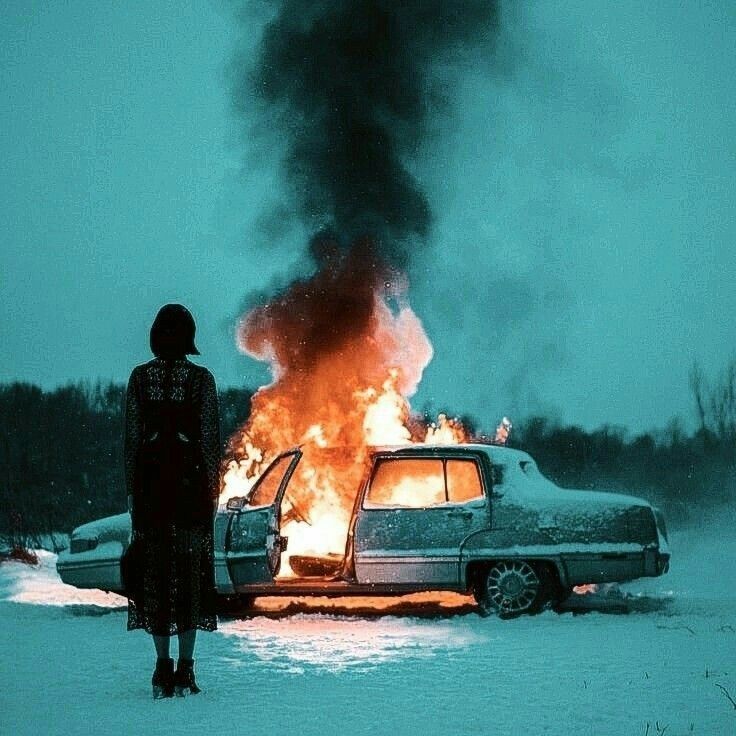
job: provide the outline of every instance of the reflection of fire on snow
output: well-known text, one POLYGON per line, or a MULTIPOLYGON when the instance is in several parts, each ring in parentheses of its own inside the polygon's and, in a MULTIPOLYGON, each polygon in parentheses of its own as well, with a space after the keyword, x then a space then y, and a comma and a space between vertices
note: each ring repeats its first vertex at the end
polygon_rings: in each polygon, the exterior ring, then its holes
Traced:
MULTIPOLYGON (((251 310, 241 320, 238 333, 239 347, 250 356, 269 362, 275 380, 253 396, 249 421, 231 437, 221 500, 245 495, 276 453, 299 444, 304 454, 289 485, 282 507, 282 532, 290 541, 282 563, 282 574, 289 574, 288 557, 293 554, 343 555, 353 502, 368 459, 368 447, 378 445, 401 445, 422 442, 441 444, 467 442, 471 437, 460 421, 441 414, 433 424, 412 413, 408 399, 415 393, 433 350, 420 321, 407 302, 405 279, 374 259, 366 260, 366 250, 358 248, 346 254, 330 254, 328 266, 308 280, 295 282, 272 301, 251 310)), ((496 433, 496 441, 504 442, 512 425, 505 418, 496 433)))
POLYGON ((423 622, 397 619, 360 620, 323 615, 305 615, 297 614, 286 619, 272 620, 261 618, 220 623, 220 633, 241 642, 242 649, 273 666, 296 672, 303 672, 306 667, 332 671, 351 669, 371 669, 386 662, 399 659, 433 657, 439 653, 464 648, 474 644, 478 639, 467 631, 459 631, 456 623, 423 622))

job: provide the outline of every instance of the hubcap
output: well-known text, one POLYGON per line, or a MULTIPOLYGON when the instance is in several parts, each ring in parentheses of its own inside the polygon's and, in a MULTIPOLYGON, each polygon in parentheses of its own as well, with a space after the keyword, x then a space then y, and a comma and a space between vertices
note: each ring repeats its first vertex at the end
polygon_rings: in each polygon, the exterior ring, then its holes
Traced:
POLYGON ((489 605, 498 612, 505 613, 521 613, 529 609, 537 598, 539 592, 540 580, 533 568, 527 563, 523 561, 502 561, 494 565, 488 573, 487 582, 487 593, 489 605))

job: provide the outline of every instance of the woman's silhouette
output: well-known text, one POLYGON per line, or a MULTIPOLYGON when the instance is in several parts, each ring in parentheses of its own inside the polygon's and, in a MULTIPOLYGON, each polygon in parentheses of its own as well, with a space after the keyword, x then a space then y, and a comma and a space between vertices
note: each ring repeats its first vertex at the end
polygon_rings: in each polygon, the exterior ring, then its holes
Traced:
POLYGON ((150 347, 156 358, 133 369, 128 383, 125 420, 125 456, 128 497, 132 520, 132 542, 138 584, 129 587, 128 630, 142 628, 153 635, 157 656, 152 682, 154 698, 200 692, 193 675, 193 654, 197 629, 211 631, 217 628, 213 563, 213 520, 219 492, 220 439, 217 394, 212 373, 186 359, 188 354, 200 354, 194 345, 195 323, 189 311, 179 304, 168 304, 160 309, 150 331, 150 347), (179 635, 179 658, 175 672, 169 652, 170 636, 179 635))

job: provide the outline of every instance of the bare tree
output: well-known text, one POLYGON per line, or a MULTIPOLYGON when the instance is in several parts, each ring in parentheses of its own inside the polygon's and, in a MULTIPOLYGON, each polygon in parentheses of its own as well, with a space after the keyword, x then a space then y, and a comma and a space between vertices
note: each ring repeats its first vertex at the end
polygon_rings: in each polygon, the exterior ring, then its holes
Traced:
POLYGON ((709 383, 703 374, 701 367, 696 361, 690 371, 689 381, 694 400, 701 431, 711 431, 721 443, 733 443, 736 439, 736 359, 732 359, 715 383, 709 383))

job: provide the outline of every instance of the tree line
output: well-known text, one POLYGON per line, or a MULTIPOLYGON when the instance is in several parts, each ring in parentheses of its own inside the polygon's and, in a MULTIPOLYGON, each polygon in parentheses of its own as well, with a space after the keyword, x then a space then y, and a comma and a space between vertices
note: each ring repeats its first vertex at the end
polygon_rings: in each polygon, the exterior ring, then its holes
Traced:
POLYGON ((736 501, 736 360, 732 360, 718 378, 709 381, 697 363, 691 369, 689 382, 697 423, 695 431, 687 432, 678 418, 672 419, 664 430, 629 437, 624 428, 607 426, 588 433, 577 427, 561 426, 538 416, 527 420, 514 439, 515 443, 533 455, 544 473, 564 487, 621 491, 637 494, 660 506, 674 523, 684 521, 699 509, 716 507, 736 501))
MULTIPOLYGON (((0 541, 9 546, 40 546, 41 540, 49 541, 54 533, 67 532, 81 523, 125 511, 127 502, 123 461, 123 423, 125 386, 113 383, 73 384, 48 391, 27 383, 0 384, 0 541)), ((247 415, 251 394, 247 389, 230 389, 219 392, 221 436, 226 439, 247 415)))
MULTIPOLYGON (((124 386, 112 383, 74 384, 47 391, 32 384, 16 383, 0 384, 0 535, 6 543, 36 545, 56 532, 66 532, 86 521, 126 510, 122 444, 124 386)), ((696 508, 713 507, 736 500, 736 361, 711 385, 695 365, 690 382, 698 427, 689 433, 674 419, 665 430, 630 436, 624 428, 605 426, 592 431, 556 423, 544 417, 532 417, 514 426, 510 445, 526 450, 535 458, 542 472, 563 487, 620 491, 637 494, 659 505, 673 522, 684 521, 696 508)), ((224 442, 248 416, 251 391, 231 388, 220 392, 221 435, 224 442)))

